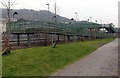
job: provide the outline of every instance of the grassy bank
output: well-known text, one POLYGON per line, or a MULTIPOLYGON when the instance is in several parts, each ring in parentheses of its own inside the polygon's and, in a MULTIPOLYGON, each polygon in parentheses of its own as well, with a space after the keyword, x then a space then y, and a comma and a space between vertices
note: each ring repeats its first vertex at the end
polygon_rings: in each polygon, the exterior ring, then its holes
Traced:
POLYGON ((12 51, 11 55, 3 56, 3 76, 46 76, 71 63, 72 63, 77 60, 89 54, 95 50, 99 47, 104 43, 107 43, 113 40, 114 39, 102 39, 100 40, 90 41, 78 42, 65 44, 57 45, 57 47, 55 48, 51 48, 51 46, 47 47, 40 47, 24 49, 12 51))

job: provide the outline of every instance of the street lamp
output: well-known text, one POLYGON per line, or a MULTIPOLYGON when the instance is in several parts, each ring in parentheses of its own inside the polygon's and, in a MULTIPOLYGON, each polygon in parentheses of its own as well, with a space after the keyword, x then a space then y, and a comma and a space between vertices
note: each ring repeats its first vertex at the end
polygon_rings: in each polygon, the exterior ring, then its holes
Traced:
POLYGON ((92 21, 92 17, 90 15, 89 19, 91 20, 90 25, 91 23, 91 27, 89 27, 89 39, 93 39, 92 38, 94 34, 93 33, 94 26, 93 28, 92 21))
POLYGON ((14 21, 14 16, 19 14, 17 13, 19 12, 14 12, 13 15, 13 19, 14 21))
POLYGON ((75 18, 71 18, 71 21, 75 20, 73 19, 75 18))
POLYGON ((54 24, 55 22, 54 26, 55 25, 54 27, 55 31, 54 29, 55 33, 54 36, 55 34, 55 40, 52 46, 52 48, 55 48, 57 43, 56 42, 56 32, 57 20, 57 9, 56 0, 55 1, 55 9, 54 7, 55 11, 55 14, 53 18, 54 18, 54 24))
MULTIPOLYGON (((18 12, 14 12, 13 15, 13 22, 14 20, 15 15, 18 15, 18 12)), ((15 24, 14 27, 15 29, 15 24)))
POLYGON ((51 4, 46 4, 48 7, 48 12, 49 10, 49 5, 51 4))
POLYGON ((46 4, 48 7, 48 21, 49 19, 49 14, 50 4, 46 4))
POLYGON ((49 34, 49 27, 48 23, 49 19, 49 4, 45 4, 48 6, 48 19, 46 21, 47 27, 48 27, 46 32, 45 30, 45 42, 44 40, 45 44, 44 44, 46 47, 47 43, 47 42, 49 34))
POLYGON ((92 22, 92 17, 90 16, 89 18, 91 19, 91 24, 92 22))
POLYGON ((79 21, 78 17, 78 13, 76 11, 75 13, 76 17, 76 21, 79 21))
MULTIPOLYGON (((78 21, 78 14, 79 13, 75 12, 76 15, 75 26, 77 26, 76 22, 78 21)), ((76 35, 75 28, 74 31, 75 41, 76 43, 76 35)))

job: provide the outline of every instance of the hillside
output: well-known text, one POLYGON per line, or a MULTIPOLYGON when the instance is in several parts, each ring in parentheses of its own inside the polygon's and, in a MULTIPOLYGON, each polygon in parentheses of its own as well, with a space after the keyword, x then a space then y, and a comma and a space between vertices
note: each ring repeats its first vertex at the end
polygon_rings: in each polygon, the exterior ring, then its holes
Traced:
MULTIPOLYGON (((12 9, 11 12, 11 18, 13 18, 13 14, 14 12, 18 12, 18 15, 14 15, 16 16, 14 18, 18 19, 22 19, 21 18, 26 20, 35 21, 46 21, 53 22, 54 13, 46 11, 47 10, 42 10, 38 11, 26 9, 18 9, 20 10, 16 9, 12 9)), ((59 15, 57 15, 58 17, 58 21, 60 22, 64 22, 71 21, 67 18, 63 17, 59 15)), ((2 9, 2 14, 3 18, 6 18, 7 17, 7 13, 6 9, 2 9)))

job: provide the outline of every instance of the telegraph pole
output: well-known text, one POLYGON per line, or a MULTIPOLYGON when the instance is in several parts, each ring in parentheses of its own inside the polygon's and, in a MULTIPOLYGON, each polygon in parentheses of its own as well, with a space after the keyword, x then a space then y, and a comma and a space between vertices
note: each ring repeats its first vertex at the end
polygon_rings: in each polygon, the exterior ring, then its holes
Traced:
POLYGON ((55 33, 53 46, 51 47, 55 48, 56 46, 56 33, 57 21, 57 9, 56 0, 55 1, 55 10, 54 21, 55 25, 54 23, 55 27, 54 25, 55 30, 54 34, 55 33))

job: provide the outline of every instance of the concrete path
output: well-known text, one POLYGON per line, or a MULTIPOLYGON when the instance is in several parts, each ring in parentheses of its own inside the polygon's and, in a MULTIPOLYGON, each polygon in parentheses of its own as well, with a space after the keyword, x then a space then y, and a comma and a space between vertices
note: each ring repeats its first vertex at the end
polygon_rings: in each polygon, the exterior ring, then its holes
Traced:
POLYGON ((107 44, 103 46, 94 52, 84 58, 79 60, 73 64, 68 66, 61 70, 60 70, 52 75, 53 76, 118 76, 118 39, 114 40, 114 41, 107 44))

